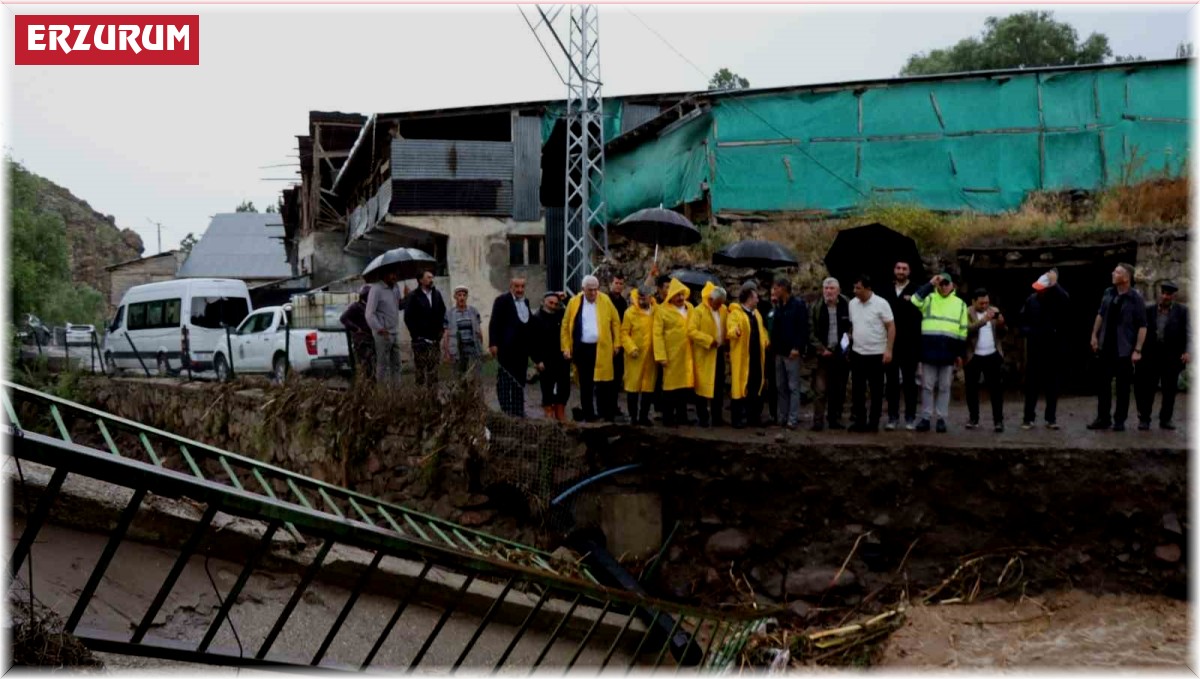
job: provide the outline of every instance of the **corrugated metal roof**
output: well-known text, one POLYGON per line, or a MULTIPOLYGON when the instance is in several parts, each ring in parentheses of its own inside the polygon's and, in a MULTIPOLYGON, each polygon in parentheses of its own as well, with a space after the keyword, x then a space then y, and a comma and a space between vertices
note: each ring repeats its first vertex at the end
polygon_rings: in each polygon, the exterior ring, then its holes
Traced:
POLYGON ((206 231, 193 248, 188 258, 180 268, 178 276, 182 278, 232 278, 248 280, 258 279, 277 280, 294 275, 286 256, 286 249, 283 241, 284 229, 280 215, 272 213, 228 213, 215 215, 206 231))

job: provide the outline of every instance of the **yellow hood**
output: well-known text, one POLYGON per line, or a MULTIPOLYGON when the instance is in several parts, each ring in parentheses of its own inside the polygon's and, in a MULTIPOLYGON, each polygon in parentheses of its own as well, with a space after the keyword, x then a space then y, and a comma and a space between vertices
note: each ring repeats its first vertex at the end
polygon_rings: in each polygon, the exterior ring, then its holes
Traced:
POLYGON ((664 300, 668 303, 677 293, 683 293, 685 302, 686 302, 690 294, 690 289, 684 284, 676 279, 672 278, 666 295, 664 300))
POLYGON ((705 304, 708 300, 711 293, 717 287, 709 280, 702 289, 700 298, 701 304, 705 304))

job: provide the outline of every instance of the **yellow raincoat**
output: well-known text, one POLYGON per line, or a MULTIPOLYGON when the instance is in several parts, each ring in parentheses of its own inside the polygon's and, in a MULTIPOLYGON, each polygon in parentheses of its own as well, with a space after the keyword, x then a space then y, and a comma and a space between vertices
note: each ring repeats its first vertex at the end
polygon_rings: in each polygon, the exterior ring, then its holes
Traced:
MULTIPOLYGON (((620 327, 620 315, 608 296, 602 292, 598 292, 596 301, 599 335, 593 381, 601 382, 614 380, 613 358, 615 350, 619 347, 620 327)), ((561 347, 564 352, 573 352, 574 330, 577 317, 580 313, 584 292, 579 292, 568 303, 561 327, 560 337, 561 347)))
MULTIPOLYGON (((731 369, 731 399, 741 399, 747 396, 747 383, 749 378, 750 360, 751 318, 739 303, 729 304, 727 331, 730 345, 729 358, 731 369)), ((755 313, 759 334, 759 358, 762 370, 762 379, 760 383, 759 396, 765 387, 766 379, 766 350, 769 345, 769 338, 761 314, 755 313)))
MULTIPOLYGON (((669 303, 670 299, 678 293, 688 294, 688 287, 676 279, 672 279, 666 297, 668 301, 657 306, 654 314, 652 348, 656 362, 664 362, 662 391, 693 388, 694 381, 692 344, 688 337, 688 324, 686 315, 680 313, 679 308, 669 303)), ((690 314, 692 306, 686 300, 683 309, 690 314)))
POLYGON ((624 350, 624 391, 632 393, 650 393, 654 391, 656 374, 654 357, 652 351, 654 308, 652 298, 650 307, 644 311, 637 304, 638 293, 635 289, 631 294, 631 303, 624 316, 621 327, 621 344, 624 350))
MULTIPOLYGON (((709 399, 714 397, 717 360, 719 347, 712 347, 718 331, 713 316, 712 309, 708 303, 708 296, 716 286, 709 281, 702 290, 700 304, 690 311, 688 321, 688 336, 692 343, 694 370, 694 386, 696 394, 702 398, 709 399)), ((728 329, 728 310, 724 304, 717 309, 722 328, 728 329)))

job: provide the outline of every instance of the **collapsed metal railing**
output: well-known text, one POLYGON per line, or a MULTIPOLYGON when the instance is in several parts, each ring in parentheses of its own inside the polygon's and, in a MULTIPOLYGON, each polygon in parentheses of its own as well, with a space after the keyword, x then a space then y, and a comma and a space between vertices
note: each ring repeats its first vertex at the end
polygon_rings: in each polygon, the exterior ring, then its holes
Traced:
MULTIPOLYGON (((433 517, 7 382, 0 394, 6 421, 0 428, 14 457, 54 469, 35 506, 26 513, 25 527, 9 562, 10 577, 17 577, 69 473, 133 490, 133 495, 116 520, 104 548, 66 618, 66 628, 95 650, 226 665, 303 665, 366 670, 373 662, 406 610, 416 606, 439 608, 442 613, 407 666, 418 668, 446 624, 467 598, 478 601, 480 588, 490 583, 492 596, 485 612, 464 613, 476 626, 451 668, 462 666, 484 632, 505 607, 526 611, 503 652, 484 661, 498 670, 506 665, 520 640, 531 628, 552 630, 532 666, 542 665, 558 642, 577 644, 565 667, 575 666, 585 650, 604 653, 602 668, 618 654, 631 667, 660 667, 669 654, 672 664, 713 670, 724 668, 734 659, 759 621, 751 617, 687 607, 602 586, 583 563, 564 563, 546 552, 433 517), (189 498, 205 507, 135 631, 85 628, 81 624, 108 568, 148 493, 171 498, 189 498), (201 542, 216 539, 211 528, 218 512, 266 524, 256 548, 243 556, 242 569, 200 641, 193 645, 151 636, 148 631, 201 542), (213 641, 281 529, 317 550, 308 550, 301 580, 254 654, 213 647, 213 641), (348 587, 350 594, 315 655, 307 659, 271 654, 273 646, 330 552, 340 546, 365 550, 372 559, 348 587), (421 570, 402 591, 391 592, 398 604, 365 658, 351 665, 329 663, 327 652, 384 557, 392 557, 421 570), (522 607, 508 596, 514 592, 538 597, 532 607, 522 607), (90 445, 89 432, 108 449, 90 445)), ((468 664, 479 667, 482 658, 476 657, 468 664)))

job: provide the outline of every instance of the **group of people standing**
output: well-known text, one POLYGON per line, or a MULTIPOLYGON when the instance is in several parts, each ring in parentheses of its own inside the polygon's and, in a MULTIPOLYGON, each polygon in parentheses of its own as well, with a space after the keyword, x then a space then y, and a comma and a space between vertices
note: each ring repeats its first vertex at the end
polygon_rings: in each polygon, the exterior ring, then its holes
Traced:
MULTIPOLYGON (((723 425, 726 393, 733 427, 761 426, 765 403, 770 422, 788 428, 799 427, 804 359, 812 359, 813 430, 840 429, 870 433, 904 426, 905 430, 946 432, 954 371, 964 370, 969 430, 980 426, 980 386, 988 387, 994 432, 1004 431, 1004 362, 1002 338, 1010 326, 985 289, 972 289, 969 303, 957 294, 955 275, 945 271, 922 283, 910 279, 911 263, 898 261, 891 281, 877 292, 869 275, 856 276, 848 297, 837 278, 826 278, 811 310, 785 277, 745 281, 734 300, 723 287, 708 283, 693 306, 689 287, 668 276, 651 277, 624 297, 625 278, 613 274, 606 294, 595 276, 586 276, 577 295, 548 291, 535 311, 525 296, 526 280, 514 277, 507 292, 494 299, 485 345, 479 312, 468 304, 468 289, 455 287, 453 306, 447 307, 433 284, 433 272, 424 272, 415 291, 399 291, 393 274, 360 290, 360 301, 342 316, 360 358, 372 354, 377 380, 398 378, 400 352, 395 334, 401 309, 411 336, 419 383, 433 382, 439 353, 462 373, 477 371, 485 354, 497 360, 497 395, 503 412, 523 418, 527 375, 531 363, 536 371, 545 417, 566 421, 574 371, 581 398, 575 419, 613 421, 622 416, 617 393, 624 390, 629 421, 649 426, 652 407, 666 426, 694 423, 703 427, 723 425), (847 387, 853 389, 849 425, 843 421, 847 387)), ((1140 429, 1149 429, 1155 393, 1161 387, 1160 427, 1171 430, 1178 376, 1189 361, 1190 330, 1187 308, 1174 301, 1178 286, 1163 282, 1158 303, 1147 305, 1132 284, 1133 266, 1117 265, 1095 318, 1090 346, 1098 359, 1100 383, 1097 417, 1087 428, 1123 431, 1134 387, 1140 429)), ((1070 344, 1067 327, 1071 299, 1052 269, 1032 283, 1033 291, 1020 309, 1018 328, 1025 341, 1025 398, 1022 429, 1035 426, 1038 400, 1043 396, 1045 426, 1055 430, 1062 363, 1070 344)))

